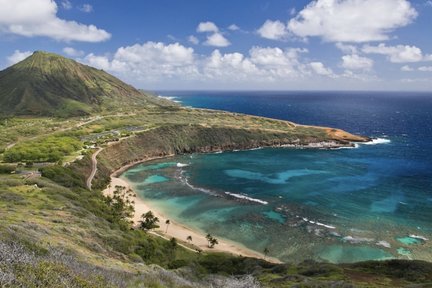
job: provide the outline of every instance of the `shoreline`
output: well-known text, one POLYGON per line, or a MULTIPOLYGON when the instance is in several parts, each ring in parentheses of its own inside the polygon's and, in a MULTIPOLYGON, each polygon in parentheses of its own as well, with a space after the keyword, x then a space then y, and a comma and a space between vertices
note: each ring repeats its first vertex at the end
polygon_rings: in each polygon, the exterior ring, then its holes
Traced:
MULTIPOLYGON (((218 252, 227 253, 238 256, 257 258, 273 263, 283 263, 279 259, 267 256, 259 252, 245 247, 239 243, 218 237, 218 244, 213 248, 208 248, 205 234, 181 223, 170 219, 170 224, 167 233, 165 233, 166 227, 165 222, 168 218, 159 210, 151 205, 143 199, 138 196, 134 197, 135 205, 134 203, 135 212, 132 220, 136 226, 137 225, 141 215, 149 211, 153 212, 155 216, 159 218, 159 223, 160 227, 148 233, 150 233, 168 240, 173 237, 177 239, 180 244, 187 249, 195 251, 200 250, 208 252, 218 252), (187 237, 189 236, 193 237, 191 243, 187 243, 187 237)), ((131 189, 136 194, 131 184, 125 180, 118 177, 118 174, 127 169, 137 164, 136 162, 135 164, 129 164, 127 168, 123 167, 111 174, 111 188, 107 188, 102 191, 104 196, 112 195, 115 185, 123 186, 127 189, 131 189)), ((157 158, 140 161, 140 163, 157 159, 164 158, 166 157, 159 157, 157 158)))
MULTIPOLYGON (((283 263, 277 258, 265 256, 263 253, 245 247, 240 243, 226 239, 218 238, 219 243, 213 248, 209 248, 204 233, 181 223, 170 219, 163 214, 157 207, 152 206, 142 198, 137 196, 133 199, 135 202, 134 206, 135 212, 132 220, 136 226, 141 219, 140 216, 148 211, 152 211, 159 220, 160 227, 149 233, 168 240, 173 237, 177 239, 180 245, 187 249, 194 251, 218 252, 227 253, 234 255, 262 259, 272 263, 283 263), (170 224, 166 233, 166 226, 165 221, 169 219, 170 224), (192 236, 192 240, 190 243, 186 240, 188 236, 192 236)), ((137 195, 131 184, 124 179, 120 178, 120 175, 130 168, 139 164, 149 161, 177 156, 176 154, 161 155, 163 156, 148 157, 134 161, 123 166, 111 173, 110 178, 110 184, 112 188, 107 187, 102 192, 104 196, 112 195, 115 186, 123 186, 133 191, 137 195)), ((244 150, 252 150, 266 148, 323 149, 329 149, 354 148, 354 142, 342 143, 338 143, 335 141, 323 141, 316 143, 310 143, 306 145, 291 144, 279 145, 275 145, 245 149, 244 150)), ((232 151, 234 152, 243 150, 217 150, 209 153, 219 153, 232 151)))

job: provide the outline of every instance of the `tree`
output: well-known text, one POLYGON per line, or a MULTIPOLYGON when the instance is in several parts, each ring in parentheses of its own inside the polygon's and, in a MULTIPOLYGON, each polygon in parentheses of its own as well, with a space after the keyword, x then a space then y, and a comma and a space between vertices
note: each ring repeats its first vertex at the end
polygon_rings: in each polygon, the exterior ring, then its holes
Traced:
POLYGON ((170 240, 170 244, 172 248, 173 249, 177 248, 178 243, 177 242, 176 238, 172 237, 170 240))
POLYGON ((158 217, 155 216, 152 211, 149 211, 141 215, 142 220, 138 222, 140 223, 140 229, 147 230, 155 229, 161 227, 157 224, 159 221, 158 217))
POLYGON ((210 241, 210 248, 215 248, 213 247, 217 244, 219 244, 217 239, 216 238, 212 238, 210 241))
POLYGON ((265 256, 264 260, 266 257, 267 257, 270 251, 269 250, 266 246, 263 251, 263 252, 265 256))
POLYGON ((170 225, 170 220, 168 219, 165 221, 166 227, 165 235, 167 233, 169 225, 170 225))
POLYGON ((130 199, 136 196, 131 189, 126 190, 126 187, 116 185, 112 196, 106 196, 106 202, 111 208, 111 213, 116 219, 121 220, 127 220, 131 218, 134 214, 135 210, 134 211, 134 206, 130 199))
POLYGON ((213 247, 217 244, 219 244, 217 239, 212 236, 211 234, 207 234, 206 237, 206 238, 208 242, 208 247, 211 248, 215 248, 213 247))
POLYGON ((186 239, 189 243, 192 242, 192 236, 189 235, 186 239))

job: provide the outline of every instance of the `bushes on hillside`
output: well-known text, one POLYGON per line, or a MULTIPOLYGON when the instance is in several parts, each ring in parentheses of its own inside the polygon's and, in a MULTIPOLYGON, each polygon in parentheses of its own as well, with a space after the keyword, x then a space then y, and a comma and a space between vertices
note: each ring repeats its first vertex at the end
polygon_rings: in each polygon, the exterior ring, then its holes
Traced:
POLYGON ((4 161, 13 163, 18 162, 56 162, 60 160, 65 156, 82 148, 82 143, 78 140, 74 138, 64 136, 60 137, 56 136, 50 136, 45 138, 21 143, 16 145, 10 149, 5 151, 4 156, 4 161))

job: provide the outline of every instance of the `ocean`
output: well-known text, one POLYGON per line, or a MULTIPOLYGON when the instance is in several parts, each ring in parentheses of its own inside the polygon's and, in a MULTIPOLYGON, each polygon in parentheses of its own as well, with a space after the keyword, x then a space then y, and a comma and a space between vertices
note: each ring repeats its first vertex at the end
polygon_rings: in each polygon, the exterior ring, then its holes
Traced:
POLYGON ((341 128, 350 132, 376 138, 373 142, 359 145, 353 149, 321 150, 275 148, 207 154, 186 155, 141 164, 126 171, 122 176, 134 186, 138 194, 171 218, 203 232, 234 241, 260 252, 267 248, 272 256, 288 262, 298 262, 309 259, 336 263, 395 258, 432 260, 432 205, 432 93, 382 92, 214 92, 160 91, 160 95, 168 96, 186 106, 217 109, 293 121, 297 123, 341 128))

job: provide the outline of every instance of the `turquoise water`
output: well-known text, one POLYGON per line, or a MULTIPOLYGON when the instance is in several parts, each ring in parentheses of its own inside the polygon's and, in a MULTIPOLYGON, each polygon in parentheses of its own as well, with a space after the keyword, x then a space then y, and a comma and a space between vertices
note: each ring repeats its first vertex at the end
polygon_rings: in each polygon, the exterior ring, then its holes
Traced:
MULTIPOLYGON (((272 255, 284 261, 301 261, 307 259, 335 262, 352 262, 372 259, 407 258, 432 261, 432 241, 409 237, 416 234, 432 240, 432 130, 432 97, 410 95, 391 98, 387 95, 368 94, 364 95, 349 95, 345 98, 325 95, 309 97, 274 96, 278 101, 266 101, 261 96, 244 96, 231 100, 224 96, 214 96, 219 106, 206 105, 211 108, 223 109, 223 103, 230 103, 230 111, 237 107, 239 112, 253 113, 241 109, 255 102, 265 101, 264 110, 254 114, 277 117, 284 111, 283 117, 300 123, 336 126, 357 133, 382 138, 371 145, 361 145, 354 149, 325 150, 265 149, 214 154, 193 154, 141 164, 128 170, 123 176, 133 184, 139 195, 159 208, 170 217, 206 233, 239 242, 252 249, 262 251, 267 247, 272 255), (250 97, 244 106, 233 106, 233 101, 246 101, 244 97, 250 97)), ((205 100, 212 103, 210 97, 205 100)))

